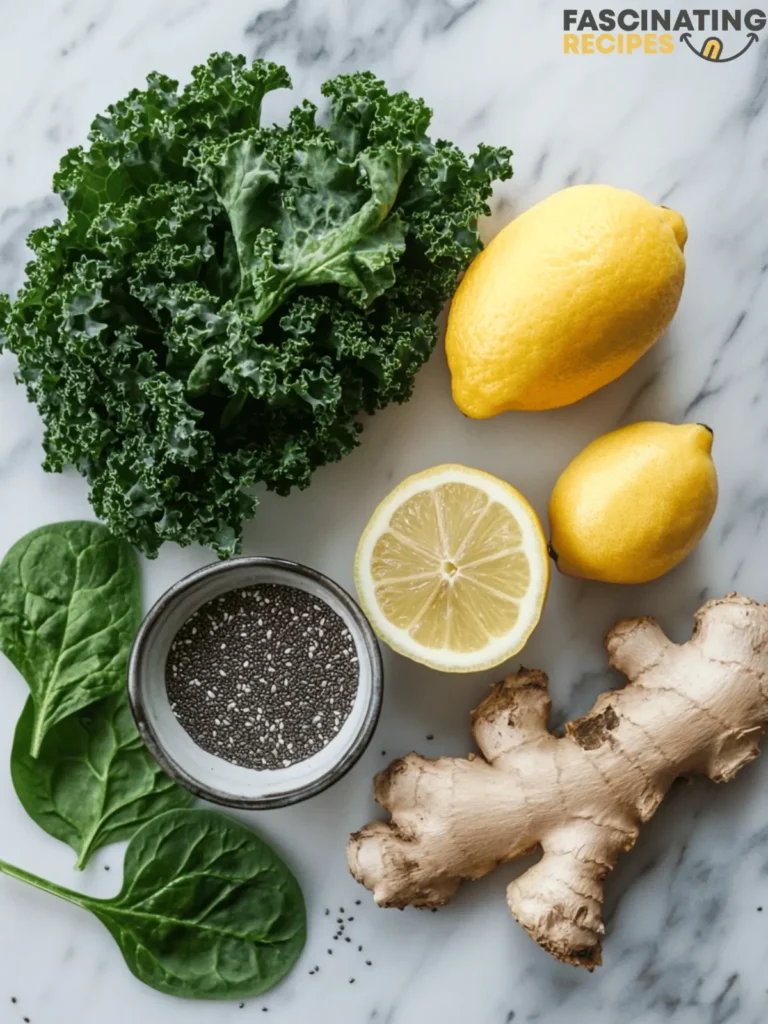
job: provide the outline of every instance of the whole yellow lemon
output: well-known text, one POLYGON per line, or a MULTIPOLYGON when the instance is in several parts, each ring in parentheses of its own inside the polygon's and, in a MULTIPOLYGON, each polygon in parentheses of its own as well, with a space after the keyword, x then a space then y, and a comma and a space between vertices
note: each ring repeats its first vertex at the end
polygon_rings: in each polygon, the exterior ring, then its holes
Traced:
POLYGON ((557 481, 549 505, 551 552, 560 570, 568 575, 614 583, 643 583, 657 578, 681 562, 700 541, 715 511, 718 493, 717 476, 711 456, 713 432, 702 424, 673 425, 659 422, 639 422, 599 437, 574 458, 557 481))
POLYGON ((455 403, 470 418, 487 418, 507 410, 544 410, 572 404, 622 375, 651 347, 672 320, 683 288, 685 269, 683 249, 688 234, 683 218, 675 211, 654 205, 633 192, 604 185, 583 185, 562 190, 531 208, 503 229, 472 263, 454 295, 445 341, 455 403))

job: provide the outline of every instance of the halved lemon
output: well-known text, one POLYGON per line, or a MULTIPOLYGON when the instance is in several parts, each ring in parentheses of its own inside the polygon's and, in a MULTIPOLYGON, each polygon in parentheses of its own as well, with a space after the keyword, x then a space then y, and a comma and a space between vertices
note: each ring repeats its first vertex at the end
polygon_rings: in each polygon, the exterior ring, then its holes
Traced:
POLYGON ((544 534, 536 512, 516 489, 490 474, 458 465, 440 465, 407 478, 386 497, 373 514, 360 539, 355 560, 355 580, 361 604, 378 635, 395 650, 411 659, 446 672, 468 672, 496 666, 521 650, 540 618, 548 587, 549 562, 544 534))

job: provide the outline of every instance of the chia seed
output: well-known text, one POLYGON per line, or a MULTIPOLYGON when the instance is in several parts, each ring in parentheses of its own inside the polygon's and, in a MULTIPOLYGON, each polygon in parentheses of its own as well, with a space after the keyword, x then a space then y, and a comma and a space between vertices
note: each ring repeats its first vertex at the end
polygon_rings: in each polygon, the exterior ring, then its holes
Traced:
POLYGON ((236 765, 255 770, 287 768, 316 754, 331 742, 343 726, 352 709, 358 688, 359 667, 353 639, 342 618, 320 599, 297 588, 276 584, 263 584, 233 590, 205 604, 186 621, 173 640, 166 664, 166 690, 175 717, 199 747, 236 765), (291 652, 291 663, 284 657, 291 652))

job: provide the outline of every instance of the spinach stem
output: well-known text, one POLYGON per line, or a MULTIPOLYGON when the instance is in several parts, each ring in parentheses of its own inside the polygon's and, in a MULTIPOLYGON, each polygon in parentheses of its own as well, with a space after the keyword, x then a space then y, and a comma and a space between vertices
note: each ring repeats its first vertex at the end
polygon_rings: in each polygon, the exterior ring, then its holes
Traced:
POLYGON ((50 881, 39 877, 29 872, 0 860, 0 872, 48 893, 55 895, 76 905, 83 907, 87 906, 88 898, 84 896, 50 881))
POLYGON ((37 759, 40 753, 43 739, 45 734, 43 721, 41 716, 36 714, 31 743, 30 752, 32 758, 37 759))

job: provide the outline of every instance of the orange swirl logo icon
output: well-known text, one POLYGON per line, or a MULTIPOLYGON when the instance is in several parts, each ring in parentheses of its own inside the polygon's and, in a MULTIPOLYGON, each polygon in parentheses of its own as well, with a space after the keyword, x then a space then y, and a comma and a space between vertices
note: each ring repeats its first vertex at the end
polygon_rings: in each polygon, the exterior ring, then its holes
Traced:
POLYGON ((686 32, 679 37, 694 54, 709 62, 725 64, 737 59, 745 54, 759 38, 756 32, 750 32, 747 36, 747 43, 735 53, 727 57, 723 57, 723 43, 720 37, 711 36, 705 40, 700 49, 691 42, 691 33, 686 32))

